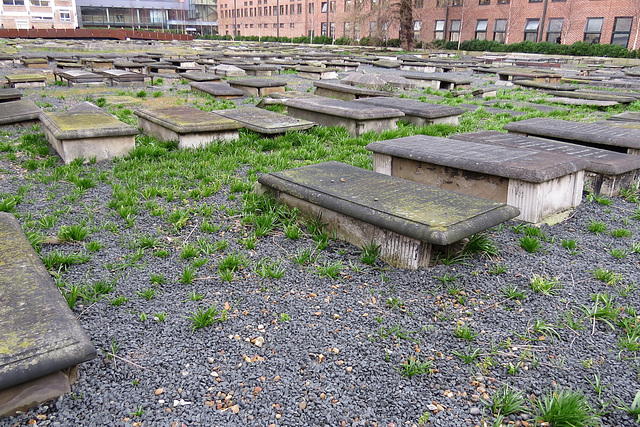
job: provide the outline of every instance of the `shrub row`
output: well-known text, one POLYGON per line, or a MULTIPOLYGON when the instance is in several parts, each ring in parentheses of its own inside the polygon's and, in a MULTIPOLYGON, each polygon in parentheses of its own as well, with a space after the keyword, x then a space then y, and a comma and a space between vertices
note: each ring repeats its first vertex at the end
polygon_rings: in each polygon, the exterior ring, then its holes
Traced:
MULTIPOLYGON (((460 43, 460 49, 470 51, 509 52, 517 52, 562 55, 609 57, 628 58, 640 58, 640 50, 628 50, 620 45, 600 44, 593 44, 585 42, 577 42, 570 45, 566 45, 548 42, 537 42, 526 41, 518 43, 507 44, 486 40, 468 40, 460 43)), ((390 39, 386 40, 376 37, 363 37, 357 42, 349 38, 343 37, 334 40, 326 36, 315 36, 312 41, 317 44, 354 45, 388 47, 400 47, 401 39, 390 39)), ((236 36, 235 41, 249 41, 295 43, 307 44, 311 42, 310 37, 282 37, 266 36, 262 37, 254 36, 236 36)), ((458 42, 447 42, 443 40, 436 40, 428 43, 416 42, 415 48, 430 48, 454 50, 458 49, 458 42)), ((230 35, 223 36, 217 35, 201 35, 196 38, 215 40, 233 40, 230 35)))

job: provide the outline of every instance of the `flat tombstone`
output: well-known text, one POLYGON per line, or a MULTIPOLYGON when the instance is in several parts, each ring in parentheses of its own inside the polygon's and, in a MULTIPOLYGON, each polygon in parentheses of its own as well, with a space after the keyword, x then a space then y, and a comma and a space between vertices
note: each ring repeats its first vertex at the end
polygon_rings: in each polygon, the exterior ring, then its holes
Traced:
POLYGON ((265 96, 271 93, 278 92, 285 92, 286 82, 267 79, 245 79, 241 80, 232 80, 228 82, 231 87, 241 90, 250 96, 265 96))
POLYGON ((187 73, 180 73, 180 76, 190 81, 199 82, 207 82, 220 81, 221 77, 213 74, 201 72, 191 72, 187 73))
POLYGON ((5 89, 0 89, 0 103, 4 102, 17 101, 21 99, 23 95, 22 96, 22 92, 16 89, 12 88, 7 88, 5 89))
POLYGON ((6 75, 5 77, 12 88, 24 88, 43 87, 45 86, 46 76, 37 74, 15 74, 13 75, 6 75))
POLYGON ((47 59, 43 58, 25 58, 21 60, 21 61, 24 66, 28 68, 44 69, 49 67, 49 65, 47 59))
POLYGON ((242 77, 246 75, 246 72, 242 69, 232 65, 226 64, 221 64, 210 69, 216 74, 227 77, 242 77))
POLYGON ((147 109, 138 109, 134 111, 138 118, 139 125, 145 134, 152 136, 164 141, 178 141, 180 149, 187 148, 201 147, 215 140, 227 141, 239 138, 238 129, 243 126, 236 121, 218 115, 205 112, 196 108, 185 106, 176 106, 169 108, 147 109))
POLYGON ((208 94, 220 99, 231 99, 240 98, 245 96, 245 92, 239 89, 234 88, 225 83, 199 82, 189 82, 190 85, 193 90, 208 94))
POLYGON ((435 104, 431 104, 409 99, 382 97, 372 97, 352 101, 355 102, 380 107, 392 108, 401 111, 405 114, 404 120, 412 123, 418 126, 423 126, 431 124, 440 123, 452 124, 457 125, 459 122, 459 116, 465 112, 462 108, 435 104))
POLYGON ((596 194, 610 197, 619 195, 622 188, 629 187, 640 183, 640 157, 576 144, 532 137, 527 137, 515 134, 492 131, 483 131, 474 133, 453 135, 449 138, 483 143, 516 147, 562 154, 585 160, 589 163, 585 167, 585 188, 596 194))
POLYGON ((640 112, 632 111, 625 111, 625 112, 610 116, 607 120, 610 121, 627 122, 636 123, 636 122, 640 123, 640 112))
POLYGON ((111 86, 118 85, 137 86, 141 86, 145 84, 145 78, 149 77, 140 73, 125 70, 117 69, 111 69, 107 70, 103 70, 102 75, 107 79, 111 86))
POLYGON ((562 84, 550 83, 532 80, 513 80, 514 84, 521 86, 535 89, 567 91, 573 91, 578 88, 573 86, 562 84))
POLYGON ((255 107, 223 110, 211 112, 239 122, 246 128, 258 133, 265 135, 272 135, 285 133, 289 131, 294 131, 305 130, 315 126, 315 123, 255 107))
POLYGON ((353 136, 359 136, 370 131, 380 132, 385 130, 397 128, 397 121, 405 115, 399 110, 381 107, 371 107, 363 109, 361 104, 327 98, 298 98, 284 101, 289 115, 320 124, 326 126, 342 126, 353 136))
POLYGON ((581 202, 586 161, 569 156, 531 150, 420 135, 371 143, 366 148, 374 153, 374 171, 466 194, 506 203, 520 209, 519 219, 533 223, 538 223, 553 215, 577 206, 581 202))
POLYGON ((299 77, 313 80, 317 80, 338 79, 338 68, 311 67, 313 66, 301 66, 297 68, 299 77))
POLYGON ((381 258, 396 267, 415 269, 429 266, 432 245, 448 245, 518 215, 517 209, 504 204, 448 191, 335 162, 326 162, 264 175, 258 179, 263 189, 274 193, 277 198, 287 204, 300 209, 303 214, 316 217, 320 215, 329 228, 337 231, 346 240, 359 247, 373 243, 381 247, 381 258))
POLYGON ((59 371, 73 368, 80 363, 95 358, 96 351, 47 271, 24 234, 19 224, 12 215, 0 212, 0 288, 3 302, 0 306, 0 350, 0 416, 13 415, 16 410, 24 410, 35 404, 54 398, 68 390, 74 376, 67 376, 59 371))
POLYGON ((484 106, 473 104, 458 104, 458 107, 462 108, 469 111, 475 111, 480 108, 483 108, 485 112, 492 114, 507 114, 514 117, 520 116, 528 114, 522 111, 518 111, 507 109, 499 108, 484 106))
POLYGON ((0 103, 0 125, 5 125, 19 123, 38 121, 42 111, 32 100, 19 100, 17 101, 4 102, 0 103))
POLYGON ((633 96, 629 96, 613 93, 605 93, 601 92, 597 93, 591 92, 556 90, 546 91, 555 97, 566 98, 572 98, 584 100, 611 102, 626 104, 636 101, 638 99, 633 96))
POLYGON ((503 128, 512 133, 541 137, 583 145, 636 155, 640 155, 640 130, 619 128, 601 124, 574 122, 554 119, 540 118, 535 118, 507 124, 503 128))
POLYGON ((470 89, 471 87, 472 80, 467 77, 458 76, 445 73, 407 73, 400 76, 410 80, 419 86, 428 87, 436 89, 445 90, 470 89))
POLYGON ((268 77, 272 76, 274 72, 279 72, 279 67, 271 65, 242 65, 238 67, 243 69, 247 75, 258 77, 268 77))
POLYGON ((132 106, 142 104, 143 99, 130 96, 118 95, 107 95, 102 97, 107 104, 116 105, 132 106))
POLYGON ((42 113, 39 118, 49 141, 67 165, 76 158, 82 158, 86 160, 95 159, 99 161, 106 160, 126 155, 135 145, 135 137, 139 132, 134 128, 120 121, 114 116, 100 108, 88 102, 84 102, 62 112, 42 113))
POLYGON ((494 99, 494 100, 483 102, 483 105, 490 106, 501 106, 506 103, 515 107, 524 108, 529 108, 534 109, 538 111, 545 112, 549 112, 558 111, 568 113, 569 109, 561 107, 556 106, 552 106, 544 104, 539 104, 531 102, 527 102, 508 100, 494 99))
POLYGON ((338 83, 315 81, 314 84, 316 95, 330 98, 333 98, 345 101, 369 97, 384 96, 389 96, 393 95, 389 92, 363 88, 338 83))
POLYGON ((84 85, 93 85, 102 84, 104 81, 104 77, 98 74, 83 70, 66 70, 66 71, 54 73, 56 80, 59 79, 62 81, 66 80, 69 86, 84 85))

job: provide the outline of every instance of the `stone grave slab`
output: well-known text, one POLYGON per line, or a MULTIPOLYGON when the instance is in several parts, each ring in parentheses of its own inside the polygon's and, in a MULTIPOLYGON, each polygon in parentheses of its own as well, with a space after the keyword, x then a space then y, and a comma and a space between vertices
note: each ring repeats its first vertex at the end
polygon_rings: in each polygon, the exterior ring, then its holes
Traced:
POLYGON ((217 75, 209 73, 201 72, 190 72, 188 73, 180 73, 180 76, 190 81, 199 82, 209 82, 220 81, 221 77, 217 75))
POLYGON ((113 68, 114 59, 105 58, 85 58, 81 60, 85 65, 93 69, 109 69, 113 68))
POLYGON ((116 69, 134 72, 139 72, 143 73, 148 72, 148 68, 146 63, 130 61, 115 61, 112 68, 116 69))
POLYGON ((494 99, 490 101, 483 102, 483 105, 490 106, 496 106, 501 107, 509 105, 520 108, 530 108, 538 111, 545 112, 551 112, 556 111, 565 112, 569 112, 570 110, 566 108, 561 107, 535 103, 531 102, 518 101, 514 100, 494 99))
POLYGON ((210 68, 210 71, 214 72, 215 74, 227 77, 241 77, 246 76, 246 72, 242 69, 238 67, 232 65, 226 64, 221 64, 210 68))
POLYGON ((544 118, 535 118, 507 124, 502 127, 509 132, 529 136, 535 136, 619 152, 636 155, 640 155, 640 130, 619 128, 602 124, 575 122, 544 118))
POLYGON ((275 92, 285 92, 286 83, 287 82, 267 79, 244 79, 240 80, 229 80, 228 84, 233 88, 241 90, 250 96, 262 97, 275 92))
POLYGON ((14 415, 16 411, 23 411, 42 402, 53 399, 70 390, 70 386, 75 380, 75 367, 80 363, 93 359, 96 355, 96 351, 89 338, 75 318, 54 282, 24 234, 21 227, 12 214, 0 213, 0 294, 3 302, 0 306, 0 350, 0 416, 14 415))
POLYGON ((613 115, 606 119, 608 121, 631 122, 633 123, 638 122, 640 123, 640 112, 632 111, 625 111, 625 112, 613 115))
POLYGON ((513 117, 522 116, 528 113, 508 109, 491 107, 481 105, 469 104, 458 104, 458 107, 462 108, 468 111, 475 111, 479 108, 483 108, 485 112, 492 114, 507 114, 513 117))
POLYGON ((47 59, 43 58, 24 58, 20 61, 24 66, 28 68, 43 69, 49 68, 49 65, 47 59))
POLYGON ((380 132, 389 129, 396 129, 398 120, 404 117, 404 113, 396 109, 377 107, 362 108, 362 104, 330 98, 300 98, 283 101, 288 110, 288 115, 320 124, 324 126, 342 126, 353 136, 359 136, 370 131, 380 132))
POLYGON ((375 67, 390 69, 400 68, 401 64, 401 62, 400 61, 390 60, 374 60, 372 64, 375 67))
POLYGON ((479 143, 420 135, 410 137, 374 142, 366 147, 374 153, 374 171, 453 191, 506 203, 519 208, 520 214, 517 219, 533 223, 539 223, 579 205, 582 198, 586 161, 566 155, 512 147, 494 146, 479 143))
POLYGON ((424 126, 436 123, 458 124, 460 115, 464 113, 464 109, 457 107, 427 103, 404 98, 377 97, 354 100, 353 102, 365 104, 380 107, 392 108, 400 111, 405 114, 404 120, 419 126, 424 126))
POLYGON ((560 83, 562 76, 561 74, 546 72, 537 72, 533 70, 529 70, 525 68, 521 69, 513 68, 508 69, 493 69, 489 72, 495 72, 500 80, 516 81, 517 80, 531 80, 539 82, 552 83, 560 83))
POLYGON ((76 69, 83 69, 84 65, 77 62, 56 62, 55 64, 56 68, 63 70, 76 69))
POLYGON ((314 122, 304 120, 255 107, 242 108, 213 111, 216 114, 241 123, 243 127, 263 135, 273 135, 285 133, 291 131, 296 131, 305 130, 315 126, 314 122))
POLYGON ((177 67, 172 64, 168 62, 158 62, 154 63, 148 63, 147 65, 150 73, 171 75, 172 74, 177 74, 177 67))
POLYGON ((382 87, 387 83, 380 74, 375 74, 359 72, 353 72, 348 74, 343 78, 340 81, 341 84, 348 84, 353 86, 364 87, 374 89, 382 87))
POLYGON ((101 72, 111 86, 145 86, 145 79, 150 77, 146 75, 136 72, 118 69, 110 69, 108 70, 104 70, 101 72))
POLYGON ((275 73, 279 72, 280 68, 274 65, 241 65, 237 67, 245 71, 246 75, 258 77, 270 77, 275 73))
POLYGON ((315 67, 309 66, 298 66, 297 69, 299 77, 308 79, 313 80, 331 80, 338 79, 338 69, 336 68, 315 67))
POLYGON ((34 101, 28 100, 19 100, 15 101, 4 102, 0 103, 0 125, 4 125, 20 123, 25 123, 38 121, 42 110, 36 105, 34 101))
POLYGON ((0 103, 20 100, 23 96, 21 91, 13 88, 6 88, 4 89, 0 89, 0 103))
POLYGON ((555 153, 559 153, 588 161, 588 165, 585 168, 585 189, 596 194, 610 197, 619 195, 622 188, 631 186, 640 182, 640 157, 627 154, 569 143, 534 137, 527 137, 519 135, 494 131, 483 131, 473 133, 453 135, 449 138, 496 145, 501 145, 555 153))
POLYGON ((56 81, 66 82, 70 87, 75 86, 94 86, 104 84, 104 77, 98 74, 88 71, 71 69, 73 70, 67 70, 54 72, 54 77, 56 81))
POLYGON ((444 73, 405 73, 400 76, 415 82, 416 86, 421 87, 443 90, 449 90, 470 89, 471 87, 472 80, 466 76, 458 76, 454 74, 444 73))
POLYGON ((349 72, 356 71, 360 64, 358 62, 342 61, 327 61, 325 64, 327 67, 334 68, 341 72, 349 72))
POLYGON ((26 88, 43 87, 45 86, 46 76, 38 74, 15 74, 11 75, 6 75, 5 77, 10 87, 15 88, 26 88))
POLYGON ((622 95, 614 93, 606 93, 602 92, 598 93, 578 91, 558 91, 554 90, 552 91, 545 91, 549 94, 555 97, 568 98, 572 98, 584 100, 605 101, 627 104, 633 102, 638 99, 635 97, 622 95))
POLYGON ((236 121, 216 114, 212 114, 190 106, 176 106, 168 108, 137 109, 133 112, 138 116, 139 126, 145 134, 155 137, 163 141, 178 141, 178 147, 182 149, 189 148, 201 147, 215 140, 227 141, 239 138, 238 129, 243 126, 236 121))
POLYGON ((558 91, 556 90, 565 91, 573 91, 577 89, 577 87, 572 86, 564 84, 559 84, 549 83, 532 80, 513 80, 513 84, 528 88, 536 89, 558 91))
POLYGON ((601 108, 605 108, 613 106, 620 104, 615 101, 610 101, 592 100, 563 97, 554 96, 552 97, 534 97, 529 99, 533 102, 537 102, 541 101, 555 103, 564 105, 579 106, 589 106, 601 108))
POLYGON ((226 83, 198 82, 190 82, 191 89, 195 91, 208 94, 220 99, 232 99, 244 97, 246 95, 244 91, 232 87, 226 83))
POLYGON ((270 192, 287 205, 298 208, 304 215, 315 217, 321 215, 329 230, 334 231, 345 240, 359 247, 373 243, 381 247, 380 257, 394 267, 414 269, 429 266, 433 245, 445 246, 514 217, 519 213, 516 208, 501 203, 452 192, 335 162, 327 162, 263 175, 259 178, 260 190, 270 192))
POLYGON ((99 161, 106 160, 126 155, 135 145, 135 136, 139 133, 137 129, 119 121, 116 117, 102 109, 88 102, 84 102, 61 112, 44 113, 39 116, 48 140, 62 158, 67 165, 76 158, 83 158, 88 161, 93 158, 99 161))
POLYGON ((384 96, 392 96, 391 92, 370 89, 338 83, 330 82, 317 81, 313 82, 315 89, 314 93, 319 96, 331 98, 334 98, 345 101, 369 97, 384 96))

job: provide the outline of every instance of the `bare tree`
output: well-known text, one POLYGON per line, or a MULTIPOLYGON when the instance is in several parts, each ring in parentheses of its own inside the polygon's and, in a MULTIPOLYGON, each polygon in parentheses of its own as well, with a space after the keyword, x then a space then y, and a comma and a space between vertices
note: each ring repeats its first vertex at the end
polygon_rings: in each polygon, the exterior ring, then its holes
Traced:
POLYGON ((404 50, 409 51, 413 50, 414 45, 413 30, 413 7, 412 0, 400 0, 399 9, 399 27, 400 25, 399 37, 401 41, 401 46, 404 50))

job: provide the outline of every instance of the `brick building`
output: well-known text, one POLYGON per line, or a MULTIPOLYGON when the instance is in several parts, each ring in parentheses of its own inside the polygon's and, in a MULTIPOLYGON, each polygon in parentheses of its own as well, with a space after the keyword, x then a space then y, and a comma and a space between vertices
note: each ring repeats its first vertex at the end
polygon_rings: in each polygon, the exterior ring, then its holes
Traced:
POLYGON ((49 29, 53 28, 60 29, 72 29, 77 27, 76 7, 75 0, 4 0, 0 7, 0 24, 2 28, 11 29, 49 29))
MULTIPOLYGON (((640 0, 413 0, 414 34, 416 41, 429 42, 439 38, 451 41, 468 40, 476 38, 494 40, 507 43, 514 43, 526 40, 559 42, 569 44, 580 41, 599 43, 614 43, 633 49, 639 48, 638 19, 640 12, 640 0)), ((219 34, 226 35, 295 37, 321 34, 335 37, 346 37, 358 40, 363 37, 398 38, 398 0, 218 0, 219 34)))

